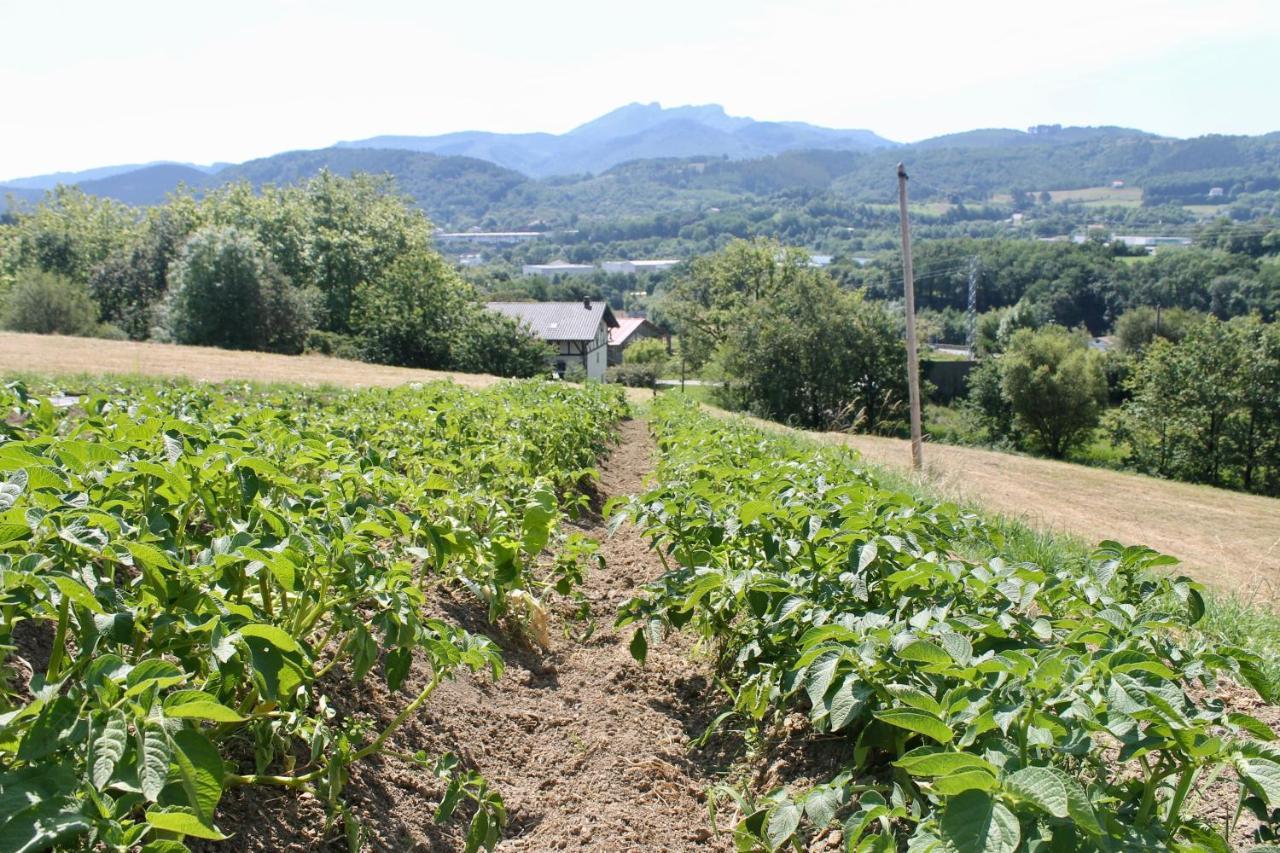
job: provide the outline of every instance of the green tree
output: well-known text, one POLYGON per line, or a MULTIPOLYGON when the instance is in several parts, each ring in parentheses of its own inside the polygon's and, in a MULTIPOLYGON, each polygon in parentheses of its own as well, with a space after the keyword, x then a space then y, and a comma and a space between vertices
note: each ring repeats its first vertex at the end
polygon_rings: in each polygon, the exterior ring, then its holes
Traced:
POLYGON ((36 270, 19 271, 14 286, 3 302, 3 326, 14 331, 44 334, 92 336, 101 332, 97 308, 84 285, 55 273, 36 270))
POLYGON ((721 357, 733 402, 764 417, 812 427, 858 427, 874 432, 900 425, 907 392, 906 360, 900 321, 882 303, 867 301, 862 293, 843 292, 824 272, 804 269, 790 275, 788 285, 745 305, 726 328, 721 357))
POLYGON ((435 252, 423 251, 401 259, 376 279, 357 288, 352 316, 353 330, 367 359, 373 362, 443 370, 451 366, 451 350, 467 325, 467 287, 456 272, 435 252))
POLYGON ((1227 323, 1211 318, 1195 326, 1177 343, 1158 339, 1148 347, 1127 381, 1130 397, 1117 414, 1114 426, 1118 438, 1130 446, 1131 462, 1141 470, 1171 478, 1275 494, 1280 493, 1280 332, 1274 324, 1263 324, 1256 318, 1237 318, 1227 323))
POLYGON ((1106 381, 1097 354, 1089 349, 1087 336, 1056 326, 1048 326, 1038 330, 1024 329, 1015 333, 1000 361, 1001 389, 1013 412, 1015 427, 1035 447, 1053 458, 1061 458, 1081 443, 1098 424, 1102 405, 1106 395, 1106 381))
POLYGON ((466 306, 466 317, 455 336, 450 359, 450 369, 473 373, 484 373, 507 377, 530 377, 550 374, 549 361, 553 350, 548 344, 530 333, 515 320, 493 312, 473 303, 466 306))
POLYGON ((232 226, 209 226, 195 233, 184 246, 177 263, 173 283, 161 320, 167 337, 178 343, 242 349, 273 349, 285 352, 299 352, 311 325, 312 299, 307 292, 295 289, 265 254, 254 238, 232 226))
POLYGON ((762 300, 767 300, 791 288, 809 273, 807 253, 794 249, 784 249, 779 243, 769 240, 736 240, 720 252, 692 260, 685 271, 674 278, 662 297, 662 314, 677 329, 687 361, 695 368, 704 364, 732 330, 743 310, 762 300))
POLYGON ((1114 332, 1122 349, 1130 353, 1140 352, 1157 337, 1176 342, 1182 339, 1193 325, 1203 320, 1204 316, 1197 312, 1178 308, 1158 309, 1149 306, 1140 306, 1123 313, 1115 323, 1114 332))

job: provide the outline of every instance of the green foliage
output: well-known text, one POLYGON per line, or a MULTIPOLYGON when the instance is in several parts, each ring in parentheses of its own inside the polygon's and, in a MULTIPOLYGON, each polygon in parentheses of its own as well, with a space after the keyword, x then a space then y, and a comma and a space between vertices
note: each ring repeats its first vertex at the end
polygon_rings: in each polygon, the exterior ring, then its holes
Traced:
POLYGON ((682 352, 695 367, 709 365, 729 383, 723 393, 729 406, 750 410, 762 416, 812 426, 862 426, 870 430, 885 429, 899 418, 906 385, 905 353, 898 324, 884 305, 841 290, 826 272, 809 267, 806 253, 768 241, 736 241, 721 252, 692 261, 685 272, 675 278, 662 300, 664 313, 677 327, 682 352))
POLYGON ((1185 336, 1189 328, 1202 320, 1204 316, 1197 312, 1176 308, 1159 310, 1150 306, 1140 306, 1124 313, 1116 321, 1114 332, 1120 345, 1128 353, 1138 353, 1158 337, 1177 343, 1185 336))
POLYGON ((467 304, 464 319, 452 343, 450 368, 467 372, 476 372, 507 377, 524 377, 545 376, 550 373, 549 362, 554 352, 553 348, 536 336, 514 319, 486 310, 475 304, 467 304))
MULTIPOLYGON (((174 838, 218 840, 218 802, 228 787, 254 785, 310 789, 338 816, 345 813, 340 797, 352 764, 382 753, 399 727, 418 712, 442 681, 463 670, 503 672, 497 644, 424 612, 424 589, 447 583, 485 604, 493 622, 528 631, 549 595, 572 595, 581 571, 543 568, 539 555, 558 541, 560 520, 587 503, 575 487, 587 481, 625 406, 617 390, 529 382, 472 394, 450 385, 342 393, 226 387, 108 387, 83 397, 74 411, 58 410, 20 384, 4 389, 4 409, 13 411, 0 452, 0 661, 12 676, 0 682, 0 781, 6 804, 0 827, 3 848, 184 849, 174 838), (401 708, 376 728, 333 714, 332 690, 356 688, 376 671, 401 708), (17 683, 14 632, 46 629, 53 637, 48 665, 17 683), (415 660, 430 674, 404 693, 415 660)), ((434 770, 449 785, 438 816, 446 820, 462 798, 475 802, 466 849, 493 848, 507 819, 499 794, 448 756, 434 770)))
POLYGON ((660 370, 665 367, 672 357, 667 348, 667 344, 662 340, 654 338, 633 341, 623 352, 623 359, 626 364, 651 366, 656 370, 660 370))
POLYGON ((816 275, 806 267, 808 257, 799 250, 785 249, 777 242, 765 240, 749 241, 737 240, 716 254, 694 259, 683 273, 673 279, 662 300, 663 312, 679 332, 682 350, 690 365, 696 368, 705 363, 734 330, 744 309, 762 300, 768 300, 791 289, 801 279, 816 275))
POLYGON ((11 330, 30 333, 93 336, 101 332, 97 307, 84 285, 56 273, 28 269, 18 273, 14 286, 0 304, 0 325, 11 330))
MULTIPOLYGON (((737 423, 706 418, 663 396, 653 409, 661 456, 658 481, 650 492, 627 501, 620 512, 642 527, 665 556, 670 569, 621 609, 619 624, 634 628, 631 649, 639 660, 670 631, 693 630, 709 648, 734 715, 758 732, 802 714, 809 722, 791 735, 843 745, 840 771, 806 790, 779 789, 764 796, 730 791, 744 816, 733 831, 736 849, 803 849, 807 838, 838 825, 849 850, 1190 849, 1225 849, 1239 816, 1199 819, 1188 810, 1188 794, 1200 780, 1238 779, 1241 791, 1265 815, 1280 802, 1275 732, 1256 719, 1227 709, 1214 687, 1222 681, 1246 681, 1272 702, 1275 686, 1262 675, 1260 657, 1208 641, 1191 628, 1205 613, 1198 584, 1162 573, 1174 559, 1106 541, 1081 561, 1023 562, 1002 557, 1008 546, 993 528, 949 505, 920 500, 881 487, 850 452, 771 436, 737 423)), ((1265 816, 1260 839, 1275 825, 1265 816)))
POLYGON ((1017 430, 1037 449, 1055 458, 1061 458, 1086 438, 1099 422, 1100 410, 1106 398, 1106 383, 1098 354, 1089 348, 1087 337, 1055 326, 1037 330, 1023 330, 1014 334, 1005 353, 999 360, 1002 394, 1009 404, 1017 430))
POLYGON ((1212 318, 1190 327, 1178 343, 1160 339, 1149 345, 1126 383, 1132 398, 1123 405, 1114 421, 1117 437, 1131 446, 1132 462, 1141 470, 1177 479, 1234 487, 1274 495, 1280 494, 1280 327, 1250 318, 1240 318, 1224 323, 1212 318))
POLYGON ((658 377, 658 367, 652 363, 642 362, 636 363, 624 362, 623 364, 608 367, 606 374, 606 381, 629 387, 644 388, 655 388, 658 377))
POLYGON ((254 238, 232 226, 204 228, 185 243, 175 268, 174 281, 161 317, 166 336, 176 343, 299 353, 313 322, 315 295, 294 288, 268 257, 254 238))
POLYGON ((441 368, 449 365, 451 343, 460 332, 464 322, 466 293, 465 285, 452 269, 445 264, 438 254, 423 252, 404 257, 376 279, 361 285, 356 292, 352 331, 361 342, 366 358, 373 362, 427 368, 441 368))
POLYGON ((770 298, 757 301, 740 311, 723 344, 723 368, 737 406, 768 418, 815 427, 858 428, 878 432, 900 423, 907 394, 906 350, 902 343, 901 324, 883 305, 841 290, 820 271, 806 271, 770 298))

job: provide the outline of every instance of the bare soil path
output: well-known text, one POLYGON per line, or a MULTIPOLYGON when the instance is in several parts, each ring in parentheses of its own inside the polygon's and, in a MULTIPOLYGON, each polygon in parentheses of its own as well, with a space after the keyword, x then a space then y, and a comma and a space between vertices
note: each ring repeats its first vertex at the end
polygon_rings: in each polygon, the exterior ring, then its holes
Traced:
MULTIPOLYGON (((586 587, 599 628, 585 644, 554 632, 551 653, 510 658, 508 672, 498 684, 461 680, 443 687, 430 704, 432 716, 466 746, 466 755, 503 794, 512 813, 512 824, 499 850, 518 851, 560 850, 650 851, 713 847, 704 790, 716 781, 717 768, 703 764, 687 742, 707 725, 719 698, 705 668, 690 660, 688 645, 675 639, 652 650, 643 669, 632 660, 628 648, 631 631, 611 628, 617 606, 662 572, 662 565, 636 530, 628 525, 609 538, 602 518, 587 521, 584 531, 600 540, 606 567, 589 575, 586 587)), ((622 440, 602 466, 602 498, 639 492, 653 463, 654 446, 643 422, 627 421, 622 424, 622 440)))

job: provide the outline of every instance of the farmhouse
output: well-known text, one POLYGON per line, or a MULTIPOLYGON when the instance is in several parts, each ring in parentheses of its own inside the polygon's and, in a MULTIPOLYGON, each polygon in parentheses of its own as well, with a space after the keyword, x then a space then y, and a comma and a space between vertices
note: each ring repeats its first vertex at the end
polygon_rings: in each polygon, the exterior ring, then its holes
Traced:
POLYGON ((540 338, 556 347, 552 362, 557 374, 563 376, 572 364, 581 364, 588 379, 604 381, 607 362, 607 353, 610 330, 618 327, 618 322, 607 304, 586 298, 580 302, 491 302, 486 304, 489 309, 515 319, 540 338))
POLYGON ((610 329, 608 337, 608 345, 607 360, 609 365, 616 365, 622 363, 624 350, 632 343, 638 340, 664 338, 665 334, 659 327, 644 317, 624 317, 618 318, 616 327, 610 329))

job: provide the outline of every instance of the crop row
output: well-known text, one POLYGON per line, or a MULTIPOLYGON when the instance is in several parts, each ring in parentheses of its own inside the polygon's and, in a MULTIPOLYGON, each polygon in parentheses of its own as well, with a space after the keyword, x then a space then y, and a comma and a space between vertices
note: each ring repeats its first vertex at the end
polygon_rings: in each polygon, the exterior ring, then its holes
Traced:
POLYGON ((658 483, 622 508, 652 539, 669 570, 623 608, 619 623, 635 625, 631 651, 639 659, 671 630, 693 630, 712 653, 735 716, 760 730, 799 712, 807 717, 807 732, 842 757, 843 772, 807 791, 732 792, 743 817, 733 831, 739 849, 801 847, 807 838, 839 828, 848 850, 970 851, 1167 849, 1225 851, 1244 812, 1258 816, 1257 841, 1271 839, 1280 797, 1280 754, 1270 727, 1219 699, 1223 682, 1248 683, 1274 702, 1254 654, 1210 642, 1192 627, 1204 609, 1198 584, 1164 573, 1176 561, 1142 548, 1103 542, 1089 560, 1073 565, 1038 565, 1001 558, 1002 541, 978 518, 880 487, 851 452, 766 435, 740 423, 711 419, 676 403, 657 403, 653 424, 661 452, 658 483), (1214 783, 1238 785, 1239 795, 1218 821, 1198 817, 1193 804, 1214 783))
MULTIPOLYGON (((548 593, 572 595, 582 567, 570 558, 540 568, 538 556, 558 533, 557 522, 584 501, 576 487, 588 479, 624 408, 614 390, 517 382, 474 394, 446 384, 386 391, 336 392, 134 385, 92 393, 63 409, 15 384, 0 393, 0 580, 0 660, 0 850, 27 851, 59 846, 166 853, 184 849, 183 838, 222 839, 215 822, 220 796, 232 785, 270 785, 313 790, 358 844, 360 828, 340 799, 350 764, 386 749, 392 733, 456 670, 502 672, 502 658, 493 642, 424 613, 425 594, 435 583, 459 583, 485 604, 491 620, 522 626, 536 638, 548 593), (429 666, 427 684, 404 698, 398 715, 380 731, 360 727, 332 710, 335 676, 358 683, 377 671, 392 693, 401 691, 414 660, 429 666)), ((466 847, 493 846, 505 819, 501 798, 447 755, 433 767, 448 784, 440 814, 446 817, 462 799, 475 801, 466 847)), ((588 556, 593 544, 573 540, 564 553, 588 556)))

